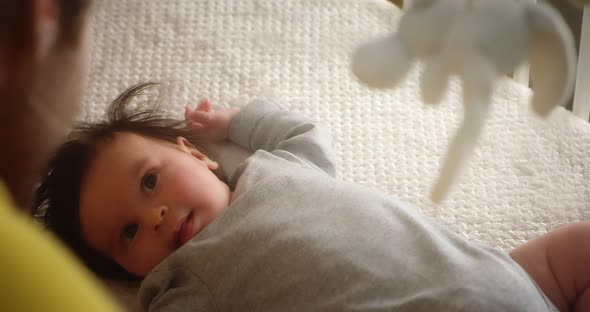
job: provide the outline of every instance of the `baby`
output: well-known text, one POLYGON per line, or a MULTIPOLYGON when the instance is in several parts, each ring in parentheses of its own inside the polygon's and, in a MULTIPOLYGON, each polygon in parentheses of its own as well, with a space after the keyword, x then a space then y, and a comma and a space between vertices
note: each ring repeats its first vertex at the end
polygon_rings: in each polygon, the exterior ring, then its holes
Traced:
POLYGON ((590 311, 590 223, 581 222, 563 227, 517 248, 510 254, 462 239, 386 194, 335 179, 335 156, 328 132, 302 116, 282 110, 272 102, 254 101, 242 109, 215 110, 205 100, 194 110, 186 108, 185 122, 165 118, 153 110, 129 111, 127 103, 152 84, 130 88, 111 104, 107 121, 81 126, 73 131, 68 141, 57 152, 37 193, 36 212, 52 230, 74 250, 88 266, 100 275, 143 278, 138 297, 144 310, 153 311, 544 311, 590 311), (253 151, 226 183, 216 172, 219 165, 207 156, 202 140, 219 141, 227 139, 253 151))

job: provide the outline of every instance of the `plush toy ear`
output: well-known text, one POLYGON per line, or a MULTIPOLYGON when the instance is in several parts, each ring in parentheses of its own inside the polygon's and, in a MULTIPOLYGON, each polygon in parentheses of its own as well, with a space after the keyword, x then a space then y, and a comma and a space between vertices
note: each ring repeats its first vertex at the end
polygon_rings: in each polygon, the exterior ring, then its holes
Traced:
POLYGON ((562 105, 571 97, 574 85, 576 57, 574 39, 570 30, 563 20, 559 13, 548 5, 538 5, 527 5, 525 9, 526 18, 531 31, 532 42, 531 40, 530 71, 532 87, 534 91, 532 102, 533 109, 542 116, 548 114, 555 106, 562 105))
POLYGON ((370 42, 359 47, 357 51, 353 54, 352 70, 360 81, 372 87, 379 88, 391 88, 396 86, 406 75, 410 67, 412 59, 404 42, 396 34, 376 41, 370 42))

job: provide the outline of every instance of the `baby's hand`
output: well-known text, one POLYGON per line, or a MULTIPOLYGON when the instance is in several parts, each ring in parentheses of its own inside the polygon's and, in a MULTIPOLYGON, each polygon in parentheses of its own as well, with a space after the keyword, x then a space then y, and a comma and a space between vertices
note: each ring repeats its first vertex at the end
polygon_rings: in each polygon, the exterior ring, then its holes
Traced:
POLYGON ((239 108, 227 108, 218 110, 214 110, 208 100, 204 100, 199 103, 196 109, 191 109, 188 105, 185 109, 185 120, 188 126, 192 129, 213 141, 219 141, 226 140, 228 137, 229 126, 234 116, 239 112, 239 108))

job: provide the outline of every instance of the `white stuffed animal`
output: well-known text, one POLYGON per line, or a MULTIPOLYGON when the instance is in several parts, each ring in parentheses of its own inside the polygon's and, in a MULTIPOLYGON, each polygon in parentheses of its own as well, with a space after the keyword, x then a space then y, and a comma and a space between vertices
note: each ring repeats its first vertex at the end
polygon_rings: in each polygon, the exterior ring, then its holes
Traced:
POLYGON ((421 59, 426 63, 421 82, 422 100, 427 103, 435 103, 440 101, 446 89, 449 75, 457 75, 463 82, 464 120, 451 143, 438 180, 432 191, 431 198, 436 204, 443 200, 472 153, 486 118, 495 80, 501 75, 512 73, 522 62, 529 59, 531 66, 530 75, 534 92, 532 99, 532 110, 545 117, 555 106, 562 105, 568 100, 572 93, 576 60, 573 36, 558 12, 547 5, 511 0, 413 0, 413 6, 401 17, 397 33, 377 41, 367 43, 359 48, 353 56, 352 72, 363 82, 375 88, 394 88, 406 75, 414 59, 421 59))

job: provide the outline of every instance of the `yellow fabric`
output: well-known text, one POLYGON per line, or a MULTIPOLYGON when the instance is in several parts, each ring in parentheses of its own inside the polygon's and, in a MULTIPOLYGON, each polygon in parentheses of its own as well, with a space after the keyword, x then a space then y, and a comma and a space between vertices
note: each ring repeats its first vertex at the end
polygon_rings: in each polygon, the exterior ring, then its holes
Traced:
POLYGON ((44 311, 86 311, 98 311, 102 312, 115 311, 120 311, 114 302, 98 284, 94 277, 61 245, 32 220, 16 210, 4 186, 0 180, 0 311, 25 311, 29 312, 44 311))

